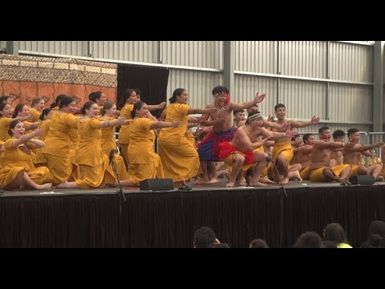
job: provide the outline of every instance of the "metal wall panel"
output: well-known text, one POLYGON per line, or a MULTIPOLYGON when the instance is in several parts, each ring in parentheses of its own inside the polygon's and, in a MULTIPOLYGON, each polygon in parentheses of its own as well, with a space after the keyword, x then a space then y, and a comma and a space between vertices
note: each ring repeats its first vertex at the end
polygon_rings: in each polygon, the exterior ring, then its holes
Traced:
MULTIPOLYGON (((326 126, 330 128, 331 132, 332 132, 338 129, 344 130, 347 135, 347 131, 347 130, 351 128, 356 128, 362 131, 368 132, 372 130, 370 125, 348 124, 324 123, 320 123, 320 124, 303 128, 298 129, 298 131, 302 134, 307 133, 311 133, 315 134, 317 139, 318 139, 318 129, 322 127, 322 126, 326 126)), ((361 143, 367 143, 368 141, 368 137, 361 136, 361 143)), ((346 136, 345 140, 347 141, 347 136, 346 136)))
POLYGON ((277 73, 277 41, 235 41, 235 70, 241 71, 254 72, 273 74, 277 73))
POLYGON ((205 68, 223 69, 223 45, 222 41, 161 41, 160 56, 161 63, 165 64, 196 67, 205 68))
POLYGON ((373 82, 373 46, 357 45, 353 44, 332 42, 330 44, 330 78, 333 79, 354 81, 363 82, 373 82))
POLYGON ((218 85, 223 85, 223 79, 222 74, 218 73, 206 72, 183 70, 175 69, 170 69, 167 91, 167 101, 171 97, 174 90, 178 88, 185 88, 189 93, 189 105, 194 108, 203 108, 212 101, 212 97, 211 92, 214 87, 218 85))
POLYGON ((314 115, 318 115, 321 119, 325 119, 326 115, 326 107, 325 103, 326 99, 326 93, 327 85, 324 83, 305 81, 282 79, 280 81, 279 102, 285 104, 287 111, 287 118, 310 119, 314 115))
POLYGON ((87 41, 19 41, 19 49, 22 50, 34 52, 46 53, 73 56, 87 56, 87 41))
POLYGON ((372 120, 373 87, 369 86, 350 85, 344 84, 330 84, 330 111, 331 121, 344 121, 367 122, 371 122, 372 120))
POLYGON ((92 57, 97 58, 111 59, 123 61, 129 61, 149 63, 158 63, 158 51, 159 41, 91 41, 89 45, 90 45, 90 53, 92 57))
POLYGON ((246 102, 254 99, 257 92, 261 92, 266 93, 266 97, 264 101, 259 104, 259 108, 263 116, 267 117, 270 114, 274 111, 274 106, 276 103, 277 89, 276 80, 271 78, 240 75, 236 75, 234 80, 235 84, 235 93, 230 92, 232 101, 240 103, 246 102))
POLYGON ((323 41, 281 41, 279 44, 279 66, 281 74, 286 75, 307 77, 316 78, 326 78, 327 50, 327 42, 323 41))

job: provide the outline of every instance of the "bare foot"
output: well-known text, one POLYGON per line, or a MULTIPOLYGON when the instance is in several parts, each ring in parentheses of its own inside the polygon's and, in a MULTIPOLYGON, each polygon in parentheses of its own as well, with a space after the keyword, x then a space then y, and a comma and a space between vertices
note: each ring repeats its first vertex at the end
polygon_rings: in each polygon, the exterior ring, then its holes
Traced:
POLYGON ((385 181, 384 177, 382 176, 378 176, 376 180, 376 181, 381 182, 385 181))
POLYGON ((283 184, 287 184, 289 182, 289 178, 287 177, 286 177, 282 179, 281 183, 283 184))
POLYGON ((246 180, 247 179, 243 178, 239 181, 239 185, 242 186, 246 186, 247 184, 246 180))
POLYGON ((298 182, 302 182, 303 180, 300 175, 298 171, 293 175, 293 177, 291 179, 298 182))
POLYGON ((261 178, 260 177, 260 182, 267 184, 274 184, 275 182, 271 180, 266 176, 261 178))
POLYGON ((212 179, 206 183, 210 184, 214 184, 219 182, 220 181, 216 178, 214 178, 212 179))
POLYGON ((226 184, 226 187, 234 187, 235 186, 235 182, 230 182, 226 184))
POLYGON ((52 183, 45 183, 47 184, 39 185, 38 185, 36 189, 41 190, 50 189, 52 187, 52 183))
POLYGON ((269 186, 267 184, 259 182, 255 182, 254 184, 253 182, 251 186, 256 187, 264 187, 269 186))

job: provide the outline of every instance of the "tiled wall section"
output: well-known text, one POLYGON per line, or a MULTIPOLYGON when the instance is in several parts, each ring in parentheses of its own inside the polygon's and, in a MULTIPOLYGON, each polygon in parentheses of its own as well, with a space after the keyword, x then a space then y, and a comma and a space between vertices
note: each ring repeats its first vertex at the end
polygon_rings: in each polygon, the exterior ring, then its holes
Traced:
POLYGON ((60 94, 65 94, 74 96, 80 101, 79 105, 88 100, 88 96, 90 92, 99 90, 104 92, 109 99, 115 102, 117 95, 117 65, 113 64, 87 61, 68 58, 53 58, 39 57, 19 56, 0 54, 0 95, 13 95, 17 97, 17 102, 30 103, 32 98, 38 95, 44 97, 49 104, 60 94))

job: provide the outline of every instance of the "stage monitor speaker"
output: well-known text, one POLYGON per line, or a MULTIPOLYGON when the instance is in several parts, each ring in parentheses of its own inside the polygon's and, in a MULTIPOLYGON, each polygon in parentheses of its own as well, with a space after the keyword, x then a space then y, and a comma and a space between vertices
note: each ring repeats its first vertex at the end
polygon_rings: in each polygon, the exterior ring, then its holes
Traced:
POLYGON ((172 190, 174 189, 173 180, 171 179, 147 179, 143 181, 139 182, 140 190, 150 191, 149 190, 153 191, 166 190, 172 190))
POLYGON ((349 181, 354 185, 373 185, 375 182, 376 181, 372 176, 368 175, 358 175, 350 177, 349 181))

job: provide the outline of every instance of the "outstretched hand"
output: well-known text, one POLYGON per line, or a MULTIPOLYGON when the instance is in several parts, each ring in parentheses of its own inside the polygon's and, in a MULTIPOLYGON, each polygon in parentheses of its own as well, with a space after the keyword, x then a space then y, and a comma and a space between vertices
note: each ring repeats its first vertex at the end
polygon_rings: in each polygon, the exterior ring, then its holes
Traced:
POLYGON ((310 121, 311 124, 318 124, 320 122, 320 118, 314 115, 313 115, 310 121))
POLYGON ((266 95, 265 93, 261 93, 257 92, 255 98, 255 102, 256 104, 262 102, 266 96, 266 95))

